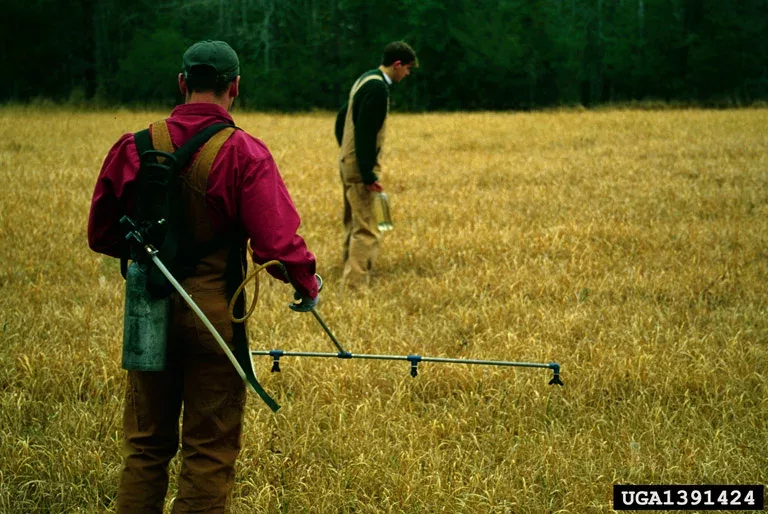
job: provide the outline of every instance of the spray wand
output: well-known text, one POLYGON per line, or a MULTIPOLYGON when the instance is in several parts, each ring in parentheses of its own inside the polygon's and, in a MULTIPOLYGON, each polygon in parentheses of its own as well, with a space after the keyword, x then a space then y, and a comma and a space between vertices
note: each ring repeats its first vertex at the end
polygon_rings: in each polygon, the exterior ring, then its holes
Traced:
MULTIPOLYGON (((410 362, 410 373, 412 377, 418 376, 418 363, 425 362, 512 367, 544 368, 553 370, 553 376, 548 385, 564 385, 560 377, 560 365, 554 362, 544 363, 506 361, 435 357, 412 355, 355 354, 345 350, 316 309, 316 302, 303 297, 297 292, 293 297, 302 302, 290 304, 291 309, 298 312, 311 312, 314 317, 339 351, 336 353, 287 351, 279 350, 261 350, 251 351, 252 355, 270 356, 273 360, 271 372, 280 372, 280 357, 293 357, 336 358, 344 360, 359 359, 401 361, 410 362)), ((280 269, 292 285, 297 289, 283 264, 279 263, 280 269)), ((315 275, 318 282, 318 290, 322 290, 323 282, 319 275, 315 275)))

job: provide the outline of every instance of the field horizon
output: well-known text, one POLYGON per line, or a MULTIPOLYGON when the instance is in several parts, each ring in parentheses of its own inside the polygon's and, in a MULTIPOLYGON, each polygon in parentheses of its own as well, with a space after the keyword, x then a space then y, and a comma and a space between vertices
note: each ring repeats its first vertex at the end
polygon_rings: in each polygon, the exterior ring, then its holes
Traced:
MULTIPOLYGON (((437 113, 389 115, 382 181, 390 198, 395 229, 385 235, 371 288, 354 295, 341 292, 341 194, 331 113, 275 114, 233 112, 235 123, 269 145, 303 221, 300 232, 316 256, 325 285, 318 311, 350 352, 561 363, 564 387, 549 386, 551 371, 423 363, 414 379, 407 363, 282 358, 280 374, 271 374, 269 357, 253 357, 259 380, 283 407, 276 415, 250 394, 232 504, 233 513, 476 513, 611 513, 613 484, 768 484, 768 325, 766 293, 768 262, 768 108, 728 110, 570 110, 526 113, 437 113)), ((120 469, 121 419, 125 373, 120 367, 123 291, 118 261, 90 252, 86 235, 89 201, 105 154, 121 134, 139 130, 169 113, 119 109, 100 112, 4 107, 0 113, 0 281, 0 512, 112 512, 120 469)), ((258 307, 248 323, 251 348, 333 352, 335 348, 311 315, 290 312, 291 288, 262 274, 258 307)), ((166 506, 172 503, 176 485, 172 478, 166 506)))

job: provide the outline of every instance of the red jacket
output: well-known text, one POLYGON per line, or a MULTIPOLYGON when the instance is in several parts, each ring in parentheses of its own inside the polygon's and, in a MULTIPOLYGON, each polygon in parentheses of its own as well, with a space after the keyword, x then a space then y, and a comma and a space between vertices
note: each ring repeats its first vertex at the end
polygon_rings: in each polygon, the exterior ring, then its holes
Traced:
MULTIPOLYGON (((300 218, 270 152, 264 143, 238 129, 226 142, 215 159, 209 176, 206 197, 209 218, 215 232, 225 232, 240 223, 251 242, 254 259, 259 264, 276 258, 284 263, 300 294, 316 297, 318 291, 314 276, 316 267, 314 255, 308 250, 302 237, 297 234, 300 218)), ((119 258, 120 242, 124 234, 118 220, 133 208, 139 160, 133 134, 129 133, 122 136, 109 151, 101 170, 92 199, 88 227, 89 245, 94 251, 119 258)), ((206 103, 177 105, 167 122, 174 147, 179 147, 202 129, 215 123, 232 122, 231 115, 218 105, 206 103)), ((274 266, 267 269, 276 278, 286 280, 274 266)))

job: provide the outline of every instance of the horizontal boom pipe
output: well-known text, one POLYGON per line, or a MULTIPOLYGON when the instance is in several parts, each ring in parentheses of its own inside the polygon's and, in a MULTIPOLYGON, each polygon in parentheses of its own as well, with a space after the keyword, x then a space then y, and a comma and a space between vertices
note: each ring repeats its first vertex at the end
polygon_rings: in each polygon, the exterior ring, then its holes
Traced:
POLYGON ((559 370, 559 365, 555 363, 538 363, 505 361, 431 357, 415 355, 388 355, 366 354, 355 354, 347 352, 332 353, 320 352, 306 352, 274 350, 257 350, 250 352, 254 355, 272 356, 277 358, 284 357, 311 357, 324 358, 357 359, 387 360, 417 362, 431 362, 482 365, 507 366, 555 369, 559 370))

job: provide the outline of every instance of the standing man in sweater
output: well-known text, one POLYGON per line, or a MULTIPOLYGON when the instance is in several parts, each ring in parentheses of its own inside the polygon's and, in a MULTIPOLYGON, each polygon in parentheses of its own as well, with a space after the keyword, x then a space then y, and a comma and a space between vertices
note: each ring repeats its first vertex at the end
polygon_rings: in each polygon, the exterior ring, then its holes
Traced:
POLYGON ((348 101, 339 112, 336 119, 336 138, 340 147, 339 164, 344 196, 344 216, 345 238, 343 248, 344 265, 342 283, 344 288, 354 288, 368 284, 369 274, 378 253, 381 234, 377 226, 373 210, 374 195, 384 190, 381 181, 381 167, 378 157, 384 142, 386 119, 389 108, 389 91, 391 84, 399 82, 409 75, 412 68, 419 66, 415 51, 405 42, 399 41, 390 43, 385 47, 380 66, 361 75, 352 86, 348 101))

